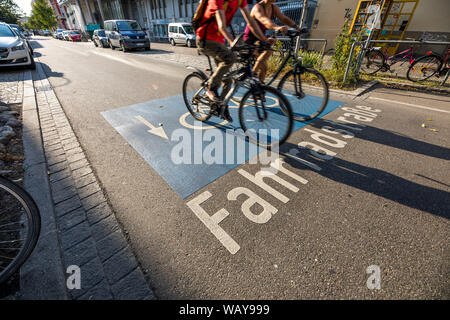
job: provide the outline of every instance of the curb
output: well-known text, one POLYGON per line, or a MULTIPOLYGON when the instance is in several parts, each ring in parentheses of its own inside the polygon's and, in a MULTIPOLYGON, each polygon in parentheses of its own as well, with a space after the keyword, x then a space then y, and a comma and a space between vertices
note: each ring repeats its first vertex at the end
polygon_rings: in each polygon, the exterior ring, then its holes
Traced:
POLYGON ((395 88, 406 90, 414 90, 429 93, 450 94, 450 88, 436 87, 431 87, 424 85, 401 83, 395 81, 383 80, 379 79, 378 82, 383 85, 395 88))
POLYGON ((35 81, 31 81, 31 73, 27 73, 25 89, 23 121, 24 129, 25 160, 27 167, 25 186, 40 205, 43 225, 38 245, 22 270, 23 282, 22 299, 51 299, 104 300, 117 299, 128 300, 155 299, 154 293, 150 290, 138 263, 102 190, 62 108, 49 82, 40 62, 36 59, 35 81), (66 278, 72 275, 65 272, 72 266, 79 267, 81 278, 81 288, 68 290, 66 286, 66 278))
POLYGON ((62 261, 56 223, 48 178, 42 138, 34 87, 31 72, 27 71, 24 75, 23 109, 22 113, 23 123, 24 165, 25 172, 24 177, 24 186, 36 202, 41 214, 41 231, 39 240, 33 252, 20 271, 20 299, 38 299, 67 300, 68 296, 65 285, 65 279, 62 266, 62 261))

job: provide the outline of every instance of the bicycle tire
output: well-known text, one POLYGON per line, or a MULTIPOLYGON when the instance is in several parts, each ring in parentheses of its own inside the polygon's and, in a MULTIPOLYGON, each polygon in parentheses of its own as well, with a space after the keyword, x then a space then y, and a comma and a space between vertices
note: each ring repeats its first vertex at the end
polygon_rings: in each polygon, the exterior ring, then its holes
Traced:
POLYGON ((204 105, 209 109, 205 113, 204 117, 201 117, 197 114, 195 112, 192 108, 191 103, 189 96, 190 93, 187 88, 190 79, 196 78, 203 82, 207 80, 204 76, 197 72, 193 72, 186 77, 183 82, 183 98, 186 106, 191 115, 197 120, 202 121, 206 121, 212 116, 211 107, 209 104, 204 105))
MULTIPOLYGON (((292 131, 293 123, 293 115, 292 108, 289 101, 278 89, 264 85, 260 87, 264 93, 265 96, 267 91, 268 92, 275 96, 282 104, 281 108, 284 115, 288 120, 285 134, 277 142, 269 144, 263 144, 260 139, 252 139, 252 137, 249 137, 251 141, 259 146, 266 148, 270 151, 276 145, 282 145, 289 137, 292 131)), ((252 93, 252 90, 248 90, 244 95, 239 106, 239 119, 241 127, 246 134, 248 130, 243 114, 243 112, 246 107, 245 103, 252 93)))
POLYGON ((361 64, 361 71, 366 74, 369 75, 375 74, 383 68, 386 59, 383 53, 379 50, 369 50, 364 56, 363 60, 361 64), (375 59, 377 56, 380 60, 380 61, 376 63, 370 62, 372 63, 366 62, 371 60, 368 59, 370 58, 375 59), (370 71, 368 70, 369 66, 369 65, 374 66, 376 66, 370 71))
POLYGON ((0 177, 0 189, 2 189, 14 196, 22 205, 26 214, 28 221, 27 235, 23 245, 19 252, 12 262, 4 269, 0 273, 0 284, 8 280, 23 264, 29 257, 36 245, 40 234, 41 224, 41 219, 38 207, 32 198, 23 188, 12 182, 4 178, 0 177))
MULTIPOLYGON (((316 102, 307 103, 311 105, 308 108, 304 107, 302 111, 309 113, 302 116, 296 116, 294 113, 294 120, 301 121, 301 122, 308 121, 314 119, 321 114, 326 107, 329 99, 329 88, 325 78, 320 72, 314 69, 310 68, 303 68, 303 70, 298 72, 295 76, 300 77, 300 81, 298 79, 293 82, 300 86, 305 81, 301 79, 301 77, 306 74, 309 73, 313 75, 318 79, 321 84, 320 86, 323 91, 323 96, 318 98, 322 98, 321 104, 317 108, 312 105, 316 102)), ((291 70, 283 76, 278 85, 278 90, 283 91, 286 81, 292 76, 294 76, 294 70, 291 70)), ((295 88, 295 92, 303 92, 302 87, 298 88, 295 88)), ((295 96, 297 99, 302 100, 304 97, 295 96)), ((306 79, 306 76, 302 77, 306 79)))
POLYGON ((413 62, 408 69, 407 74, 407 79, 413 82, 418 82, 427 80, 441 70, 443 63, 443 59, 439 55, 433 54, 429 54, 431 55, 427 55, 420 57, 413 62), (414 69, 417 65, 417 64, 422 62, 426 59, 430 59, 428 58, 433 58, 437 60, 438 64, 437 63, 437 68, 431 74, 419 79, 415 79, 411 74, 414 69))

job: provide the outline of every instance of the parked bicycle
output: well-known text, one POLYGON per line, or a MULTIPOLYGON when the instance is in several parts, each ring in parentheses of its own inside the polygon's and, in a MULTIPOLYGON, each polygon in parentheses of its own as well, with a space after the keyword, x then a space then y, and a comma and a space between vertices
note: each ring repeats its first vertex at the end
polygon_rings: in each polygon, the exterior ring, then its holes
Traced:
POLYGON ((292 60, 292 69, 285 73, 277 85, 277 89, 283 92, 283 94, 293 96, 301 101, 301 108, 300 113, 294 114, 294 119, 298 121, 306 121, 314 119, 321 114, 326 107, 329 97, 329 88, 324 76, 321 73, 310 66, 304 65, 301 57, 299 57, 295 50, 297 37, 304 33, 308 33, 307 28, 300 31, 293 29, 289 29, 287 35, 289 38, 289 44, 288 49, 283 49, 282 53, 284 58, 279 67, 266 84, 269 86, 273 84, 285 68, 291 58, 292 60), (308 89, 312 94, 307 96, 304 89, 308 89), (293 84, 293 90, 289 91, 293 84), (292 79, 292 84, 288 81, 292 79), (288 54, 284 55, 286 50, 288 54))
MULTIPOLYGON (((237 108, 229 105, 230 100, 240 88, 247 88, 239 104, 238 111, 241 128, 250 140, 260 146, 271 149, 284 143, 290 135, 293 127, 293 115, 291 105, 285 96, 277 89, 264 85, 254 76, 252 71, 255 60, 253 52, 257 49, 262 50, 270 49, 264 45, 252 45, 242 44, 242 35, 237 37, 231 48, 237 54, 238 60, 242 67, 231 71, 224 77, 224 81, 231 79, 234 84, 225 97, 223 103, 218 104, 210 100, 206 95, 208 76, 199 68, 188 66, 194 71, 186 77, 183 83, 183 96, 187 109, 195 119, 203 122, 207 121, 213 116, 223 117, 226 107, 237 108)), ((210 57, 207 55, 210 75, 211 77, 213 70, 210 57)))
MULTIPOLYGON (((448 78, 449 62, 449 55, 450 50, 447 50, 446 54, 443 56, 438 55, 430 51, 426 55, 416 59, 414 59, 414 54, 413 45, 410 48, 394 55, 390 56, 386 55, 380 47, 374 47, 369 49, 364 56, 361 66, 361 71, 369 75, 374 74, 380 71, 384 72, 391 71, 392 66, 398 63, 402 65, 408 62, 409 66, 408 70, 406 74, 407 79, 413 82, 419 82, 427 80, 434 76, 440 77, 444 77, 443 85, 448 78)), ((416 39, 408 39, 412 41, 416 39)))
POLYGON ((449 58, 450 56, 450 48, 448 48, 445 54, 441 56, 430 51, 426 55, 414 60, 409 69, 407 73, 407 77, 410 81, 417 82, 424 81, 429 79, 434 76, 440 78, 444 78, 440 85, 444 85, 449 76, 450 64, 449 58))
POLYGON ((6 281, 17 272, 30 255, 36 245, 40 232, 40 214, 37 206, 31 196, 21 187, 5 178, 0 176, 0 284, 6 281))

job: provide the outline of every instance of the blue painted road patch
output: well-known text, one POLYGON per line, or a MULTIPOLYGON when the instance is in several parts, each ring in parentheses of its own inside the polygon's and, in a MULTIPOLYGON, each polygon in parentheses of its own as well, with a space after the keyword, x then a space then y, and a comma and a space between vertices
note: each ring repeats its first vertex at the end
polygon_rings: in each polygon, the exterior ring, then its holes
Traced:
MULTIPOLYGON (((236 105, 231 106, 230 112, 235 122, 230 124, 216 117, 212 117, 205 123, 196 122, 188 112, 184 103, 182 95, 176 95, 103 112, 101 114, 152 167, 170 186, 183 199, 212 182, 234 168, 252 158, 262 151, 251 143, 245 141, 245 154, 242 154, 242 147, 237 153, 240 138, 236 137, 232 130, 239 129, 238 110, 236 105), (208 146, 212 142, 203 142, 200 148, 195 149, 195 144, 191 143, 192 148, 188 154, 180 153, 183 157, 190 158, 190 163, 173 161, 173 151, 179 149, 182 138, 179 137, 180 127, 190 131, 192 139, 215 141, 221 133, 223 144, 221 149, 216 149, 212 155, 217 158, 223 157, 224 162, 218 163, 206 163, 202 157, 202 153, 208 153, 208 146), (209 140, 204 138, 209 135, 209 140)), ((342 106, 344 102, 329 100, 327 107, 320 117, 342 106)), ((288 96, 295 114, 300 114, 301 104, 296 98, 288 96)), ((295 121, 293 132, 308 124, 295 121)), ((309 96, 304 99, 316 99, 309 96)))

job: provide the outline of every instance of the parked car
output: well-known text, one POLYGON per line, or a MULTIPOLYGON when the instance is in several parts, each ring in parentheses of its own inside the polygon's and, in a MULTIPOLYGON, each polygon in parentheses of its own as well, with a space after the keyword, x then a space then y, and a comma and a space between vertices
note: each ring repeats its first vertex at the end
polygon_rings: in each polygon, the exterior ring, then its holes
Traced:
POLYGON ((26 42, 16 33, 13 30, 8 24, 0 22, 0 67, 11 66, 29 66, 32 70, 36 68, 35 62, 26 42))
POLYGON ((108 39, 106 36, 105 30, 103 29, 98 29, 93 32, 92 42, 93 40, 95 47, 100 46, 104 48, 105 47, 109 46, 108 39))
POLYGON ((33 55, 33 51, 32 47, 29 42, 25 35, 25 34, 15 27, 11 27, 12 26, 11 24, 9 25, 13 31, 25 42, 26 42, 28 49, 29 50, 31 55, 33 55))
POLYGON ((62 32, 63 38, 63 40, 69 41, 70 40, 69 37, 69 31, 65 30, 62 32))
POLYGON ((64 40, 64 34, 63 36, 64 29, 57 29, 56 33, 56 35, 57 33, 56 38, 60 40, 64 40))
POLYGON ((48 30, 43 30, 43 35, 46 36, 50 36, 51 34, 52 33, 48 30))
POLYGON ((190 23, 169 23, 168 27, 169 35, 169 42, 174 46, 177 44, 183 44, 189 47, 195 47, 195 42, 196 36, 193 28, 190 23))
POLYGON ((104 22, 105 29, 105 33, 109 44, 112 49, 119 47, 125 52, 130 49, 143 48, 146 50, 150 50, 150 41, 144 29, 142 29, 138 22, 134 20, 109 20, 104 22))
POLYGON ((68 37, 70 41, 81 41, 82 36, 80 32, 75 30, 72 30, 68 31, 68 37))

